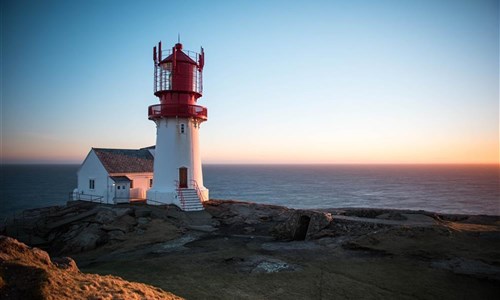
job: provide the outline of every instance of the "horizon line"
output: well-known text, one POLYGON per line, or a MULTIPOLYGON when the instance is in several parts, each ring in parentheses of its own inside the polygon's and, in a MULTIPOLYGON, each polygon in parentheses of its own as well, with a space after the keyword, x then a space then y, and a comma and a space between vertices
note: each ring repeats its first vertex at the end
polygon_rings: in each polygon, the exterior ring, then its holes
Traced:
MULTIPOLYGON (((306 162, 302 163, 262 163, 258 162, 256 163, 234 162, 211 162, 209 163, 202 163, 202 165, 240 165, 244 166, 261 165, 277 165, 275 166, 284 165, 350 165, 443 165, 447 165, 451 166, 456 165, 495 165, 500 166, 500 162, 458 162, 446 163, 424 162, 357 162, 333 163, 310 163, 306 162)), ((80 165, 83 163, 69 162, 0 162, 0 166, 9 165, 80 165)))

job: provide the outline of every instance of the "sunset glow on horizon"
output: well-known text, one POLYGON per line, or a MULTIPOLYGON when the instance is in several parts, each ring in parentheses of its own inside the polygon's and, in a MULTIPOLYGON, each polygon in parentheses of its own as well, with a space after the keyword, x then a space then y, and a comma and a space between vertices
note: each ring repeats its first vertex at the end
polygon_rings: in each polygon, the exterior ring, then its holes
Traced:
POLYGON ((178 32, 185 49, 198 51, 201 44, 205 50, 204 92, 198 103, 208 108, 208 121, 202 124, 200 134, 202 159, 205 164, 499 164, 499 2, 486 0, 474 1, 353 1, 314 1, 310 2, 270 1, 242 2, 234 1, 175 3, 156 2, 108 1, 104 3, 90 1, 6 1, 2 5, 2 106, 1 163, 81 163, 92 147, 134 149, 155 144, 155 124, 147 118, 147 106, 159 103, 153 92, 153 65, 151 50, 161 39, 167 49, 176 43, 178 32))

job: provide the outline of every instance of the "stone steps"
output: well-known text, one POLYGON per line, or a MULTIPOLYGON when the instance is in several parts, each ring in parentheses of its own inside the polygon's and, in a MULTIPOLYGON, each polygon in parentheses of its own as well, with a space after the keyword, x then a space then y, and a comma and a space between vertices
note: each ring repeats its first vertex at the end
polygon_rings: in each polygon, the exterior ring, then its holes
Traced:
POLYGON ((182 210, 185 211, 199 211, 204 210, 204 209, 203 205, 202 205, 197 192, 195 189, 182 189, 178 191, 180 197, 181 193, 182 195, 181 199, 182 210))

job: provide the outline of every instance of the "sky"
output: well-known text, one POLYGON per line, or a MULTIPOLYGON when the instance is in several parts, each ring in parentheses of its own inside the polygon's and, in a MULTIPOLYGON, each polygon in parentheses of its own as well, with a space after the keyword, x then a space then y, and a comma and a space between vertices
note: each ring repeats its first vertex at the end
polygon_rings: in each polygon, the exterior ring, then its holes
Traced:
POLYGON ((140 148, 155 144, 156 132, 154 123, 147 118, 147 106, 159 103, 153 92, 153 72, 152 49, 161 39, 165 50, 175 44, 179 35, 185 49, 199 51, 201 45, 205 49, 204 92, 198 103, 208 108, 209 120, 201 125, 200 136, 203 163, 438 163, 499 163, 499 1, 480 0, 358 1, 64 1, 39 1, 7 0, 1 3, 1 163, 81 163, 91 148, 140 148))

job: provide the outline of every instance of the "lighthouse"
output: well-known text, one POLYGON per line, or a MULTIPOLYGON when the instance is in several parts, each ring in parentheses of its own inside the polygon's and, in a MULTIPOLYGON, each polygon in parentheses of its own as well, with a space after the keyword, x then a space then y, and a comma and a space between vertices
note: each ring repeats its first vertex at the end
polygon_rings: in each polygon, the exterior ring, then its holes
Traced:
POLYGON ((199 53, 185 50, 180 42, 170 49, 162 50, 162 45, 160 41, 157 47, 153 47, 154 73, 154 95, 159 98, 160 104, 151 105, 148 109, 148 118, 156 123, 156 146, 154 152, 153 181, 152 186, 147 193, 147 204, 174 204, 185 211, 203 210, 202 201, 208 200, 208 189, 204 187, 200 154, 199 133, 201 124, 207 120, 207 108, 196 104, 198 100, 202 95, 202 73, 204 65, 204 51, 202 47, 199 53))

